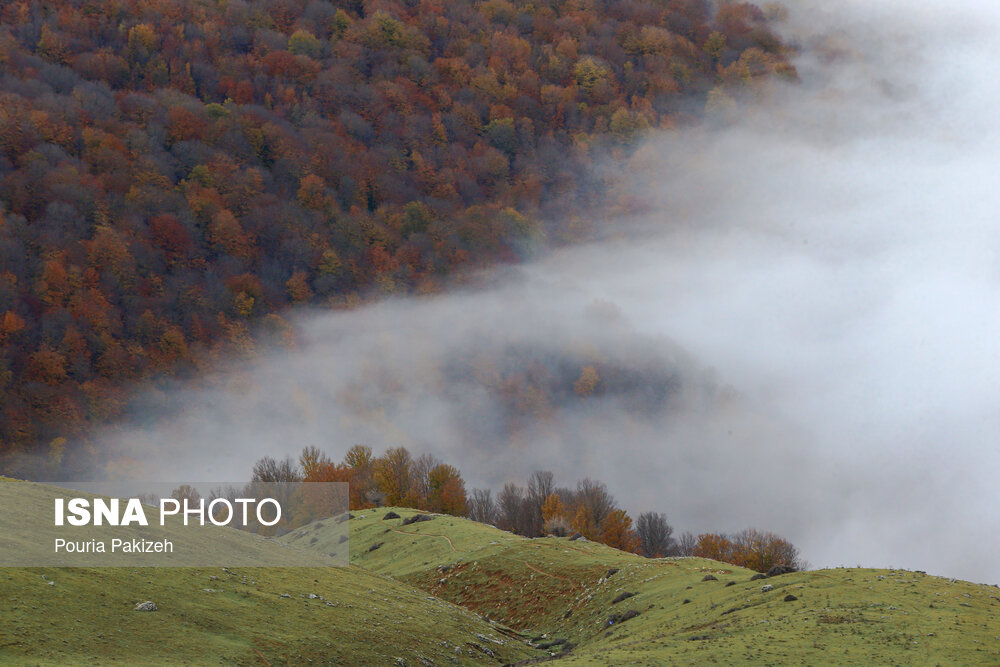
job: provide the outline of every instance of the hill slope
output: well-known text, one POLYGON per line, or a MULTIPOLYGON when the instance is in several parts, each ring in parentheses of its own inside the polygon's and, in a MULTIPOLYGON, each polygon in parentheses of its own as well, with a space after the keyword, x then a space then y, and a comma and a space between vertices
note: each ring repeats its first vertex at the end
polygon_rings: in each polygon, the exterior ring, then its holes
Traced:
MULTIPOLYGON (((397 657, 409 664, 492 664, 514 661, 529 654, 522 641, 505 636, 472 613, 376 573, 355 566, 311 568, 3 568, 0 572, 0 628, 0 664, 132 664, 138 656, 155 664, 298 664, 310 661, 320 664, 396 664, 397 657), (132 611, 137 602, 154 601, 160 609, 152 613, 132 611)), ((0 511, 9 512, 25 489, 50 489, 53 496, 63 490, 5 481, 0 484, 0 511)), ((247 548, 261 549, 259 538, 232 530, 247 548)), ((275 543, 271 548, 281 551, 286 548, 275 543)))
MULTIPOLYGON (((7 664, 123 664, 141 656, 160 664, 415 664, 499 664, 552 655, 578 665, 661 664, 1000 664, 1000 589, 900 570, 840 569, 794 573, 751 582, 752 571, 698 558, 648 560, 595 543, 557 538, 527 539, 463 519, 441 515, 402 525, 420 511, 385 508, 357 512, 351 522, 352 566, 345 568, 6 568, 0 572, 3 603, 0 607, 0 662, 7 664), (156 613, 133 612, 134 604, 151 599, 160 607, 156 613), (385 519, 391 510, 402 517, 385 519)), ((317 522, 280 538, 289 545, 323 550, 331 522, 317 522)), ((0 485, 0 508, 9 512, 21 489, 46 487, 6 481, 0 485)))
MULTIPOLYGON (((575 645, 564 659, 571 664, 703 664, 707 662, 782 664, 1000 664, 1000 588, 940 578, 917 572, 855 568, 799 572, 751 582, 752 571, 701 558, 645 559, 597 544, 558 538, 526 539, 456 517, 434 516, 432 520, 401 526, 402 519, 384 520, 385 508, 358 512, 352 522, 352 562, 418 586, 446 600, 461 604, 533 636, 545 652, 563 652, 565 644, 551 645, 559 639, 575 645), (615 599, 626 593, 634 594, 616 603, 615 599)), ((283 538, 295 542, 324 532, 306 527, 283 538)), ((403 519, 418 513, 412 510, 393 508, 403 519)))

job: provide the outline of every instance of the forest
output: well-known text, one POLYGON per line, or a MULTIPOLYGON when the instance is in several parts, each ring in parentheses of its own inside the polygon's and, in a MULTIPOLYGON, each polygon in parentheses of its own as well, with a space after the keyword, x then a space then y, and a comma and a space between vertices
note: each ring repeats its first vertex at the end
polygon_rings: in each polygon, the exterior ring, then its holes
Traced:
POLYGON ((13 0, 0 6, 0 469, 9 474, 79 470, 90 454, 89 433, 126 413, 135 385, 194 378, 223 358, 250 356, 270 339, 295 344, 286 309, 304 303, 344 309, 388 294, 433 294, 481 267, 519 260, 549 245, 581 240, 600 217, 635 205, 615 190, 601 161, 623 158, 645 132, 695 123, 714 108, 731 108, 766 80, 796 78, 787 48, 769 27, 781 8, 703 0, 567 0, 455 2, 440 0, 13 0))

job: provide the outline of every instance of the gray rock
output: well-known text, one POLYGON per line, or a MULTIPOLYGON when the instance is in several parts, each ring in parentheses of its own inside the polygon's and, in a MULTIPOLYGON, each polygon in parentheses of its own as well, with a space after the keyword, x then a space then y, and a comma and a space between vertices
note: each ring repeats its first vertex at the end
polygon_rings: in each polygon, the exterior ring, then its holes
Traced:
POLYGON ((701 582, 713 581, 718 581, 717 577, 711 574, 707 574, 702 578, 701 582))
POLYGON ((433 520, 433 516, 426 514, 417 514, 411 516, 407 518, 402 521, 401 525, 406 526, 415 523, 433 520))
POLYGON ((768 592, 774 590, 774 586, 769 584, 766 584, 761 587, 761 591, 764 592, 768 592))
POLYGON ((154 602, 150 601, 146 601, 136 605, 134 608, 135 611, 156 611, 159 609, 154 602))

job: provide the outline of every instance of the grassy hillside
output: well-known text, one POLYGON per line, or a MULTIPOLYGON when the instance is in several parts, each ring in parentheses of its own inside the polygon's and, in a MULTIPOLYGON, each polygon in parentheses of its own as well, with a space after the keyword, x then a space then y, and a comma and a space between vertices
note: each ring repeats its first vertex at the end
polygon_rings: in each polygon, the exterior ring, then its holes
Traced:
MULTIPOLYGON (((1000 664, 1000 589, 900 570, 838 569, 796 573, 750 582, 753 572, 718 562, 694 558, 648 560, 593 543, 557 538, 527 539, 458 518, 435 516, 432 520, 401 526, 402 519, 384 519, 387 508, 356 513, 352 523, 352 563, 415 585, 446 600, 458 603, 534 637, 538 655, 566 652, 566 664, 828 664, 1000 664), (610 621, 629 612, 639 614, 626 620, 610 621), (634 595, 615 603, 624 592, 634 595)), ((324 530, 307 527, 283 539, 302 543, 320 535, 324 530)), ((406 519, 414 510, 392 509, 406 519)))
POLYGON ((0 588, 4 592, 0 615, 3 639, 0 643, 0 664, 133 664, 139 656, 153 664, 347 664, 395 665, 400 657, 408 664, 495 664, 517 660, 528 653, 521 641, 504 636, 471 613, 398 583, 356 567, 344 568, 245 568, 226 572, 219 569, 162 568, 124 569, 11 568, 0 571, 0 588), (152 613, 132 611, 135 603, 152 599, 160 609, 152 613))
MULTIPOLYGON (((459 518, 435 515, 429 520, 403 525, 415 510, 383 508, 356 512, 351 522, 352 566, 345 568, 6 568, 0 571, 0 664, 123 664, 141 657, 157 664, 302 664, 433 665, 514 663, 534 657, 560 656, 560 663, 586 665, 759 664, 1000 665, 1000 589, 900 570, 840 569, 795 573, 752 582, 750 571, 710 560, 691 558, 648 560, 594 543, 557 538, 527 539, 459 518), (160 609, 153 613, 132 611, 136 603, 152 599, 160 609), (385 519, 390 510, 402 517, 385 519)), ((316 522, 263 547, 329 549, 330 522, 316 522)), ((11 482, 0 484, 0 508, 7 513, 21 492, 41 493, 46 487, 11 482)))
MULTIPOLYGON (((128 526, 56 527, 53 523, 53 498, 96 498, 95 494, 34 483, 10 480, 0 477, 0 507, 11 508, 0 513, 0 563, 47 566, 128 566, 136 563, 136 556, 122 553, 91 553, 55 554, 53 548, 54 540, 58 537, 78 542, 94 539, 109 543, 111 538, 169 540, 174 544, 176 552, 168 555, 144 554, 142 562, 157 565, 173 565, 198 566, 206 564, 241 565, 247 567, 283 565, 293 567, 318 567, 346 564, 346 556, 341 545, 339 550, 343 557, 338 561, 335 555, 339 548, 333 546, 326 552, 309 551, 228 527, 183 525, 179 516, 168 517, 164 526, 156 526, 155 509, 149 516, 154 525, 150 527, 128 526)), ((346 537, 347 531, 343 526, 335 527, 329 534, 346 537)))
MULTIPOLYGON (((347 568, 7 568, 0 569, 0 664, 119 664, 135 662, 138 656, 154 664, 358 664, 438 664, 493 664, 514 661, 531 654, 520 639, 508 637, 474 614, 389 578, 354 566, 347 568), (157 603, 157 612, 134 612, 135 604, 148 600, 157 603)), ((5 482, 0 483, 0 510, 7 515, 23 495, 58 494, 61 490, 34 484, 5 482)), ((286 546, 230 530, 233 548, 286 551, 286 546)))

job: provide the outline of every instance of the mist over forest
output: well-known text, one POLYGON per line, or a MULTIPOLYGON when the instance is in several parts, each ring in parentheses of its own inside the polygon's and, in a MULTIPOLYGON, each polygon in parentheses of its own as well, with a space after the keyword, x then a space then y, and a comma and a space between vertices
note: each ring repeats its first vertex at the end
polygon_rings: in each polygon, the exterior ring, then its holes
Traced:
POLYGON ((317 2, 144 3, 122 24, 114 5, 25 2, 0 6, 0 473, 23 477, 212 481, 245 479, 261 457, 284 458, 315 446, 337 461, 355 444, 435 455, 458 467, 468 487, 496 489, 547 469, 561 486, 586 478, 601 480, 630 514, 662 511, 679 531, 728 533, 752 526, 782 534, 815 566, 899 566, 992 583, 1000 582, 999 411, 1000 192, 996 187, 1000 85, 988 66, 1000 50, 1000 9, 990 2, 793 0, 786 7, 676 0, 668 3, 474 3, 317 2))
POLYGON ((728 531, 755 524, 784 534, 816 567, 858 564, 917 568, 978 580, 999 580, 1000 519, 996 489, 1000 346, 999 193, 995 185, 998 136, 992 117, 1000 86, 985 66, 999 46, 1000 10, 990 3, 841 2, 794 2, 779 32, 798 47, 799 83, 775 86, 764 101, 730 114, 724 107, 698 127, 653 133, 627 163, 625 183, 641 212, 601 224, 604 234, 590 243, 555 249, 531 263, 492 272, 481 284, 432 297, 391 299, 348 312, 298 311, 295 348, 274 347, 255 361, 235 363, 202 390, 150 393, 138 421, 107 433, 116 474, 142 472, 166 479, 198 468, 207 480, 243 475, 259 456, 295 455, 304 446, 317 446, 336 457, 357 443, 435 453, 458 465, 471 486, 496 486, 544 468, 561 480, 600 477, 629 511, 662 510, 681 529, 728 531))

